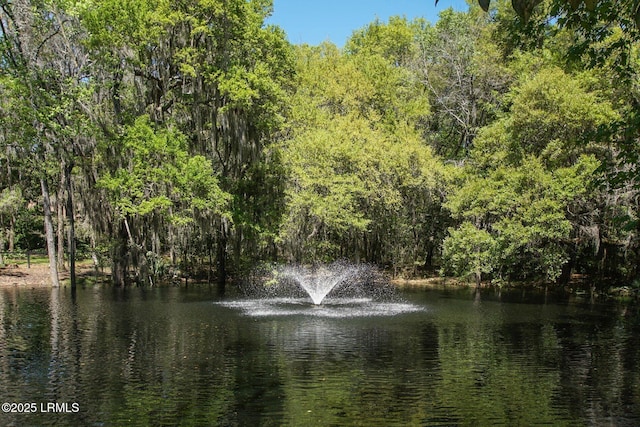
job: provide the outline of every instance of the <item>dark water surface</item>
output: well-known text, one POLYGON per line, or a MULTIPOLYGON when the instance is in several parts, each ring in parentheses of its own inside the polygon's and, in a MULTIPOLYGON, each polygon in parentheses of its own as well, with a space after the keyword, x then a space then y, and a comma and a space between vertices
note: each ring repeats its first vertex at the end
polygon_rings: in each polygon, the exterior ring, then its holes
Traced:
POLYGON ((74 297, 69 290, 0 289, 0 402, 13 404, 11 409, 36 413, 0 412, 1 426, 75 425, 100 426, 143 425, 336 426, 567 425, 640 426, 640 313, 638 306, 601 302, 488 291, 477 298, 469 291, 413 291, 402 294, 405 305, 370 312, 362 308, 375 302, 338 303, 319 309, 294 300, 255 313, 230 297, 220 298, 208 287, 118 290, 97 288, 79 289, 74 297), (357 313, 349 317, 340 316, 340 310, 357 313))

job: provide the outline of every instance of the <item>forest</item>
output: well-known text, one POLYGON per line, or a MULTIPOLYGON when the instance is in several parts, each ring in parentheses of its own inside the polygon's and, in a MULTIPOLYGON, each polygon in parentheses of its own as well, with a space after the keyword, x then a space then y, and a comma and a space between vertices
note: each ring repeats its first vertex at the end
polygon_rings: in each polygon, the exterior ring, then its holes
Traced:
POLYGON ((580 275, 603 287, 623 284, 640 288, 640 31, 640 2, 625 0, 579 1, 481 1, 464 12, 454 11, 442 0, 438 22, 395 17, 355 30, 342 49, 329 42, 316 46, 290 44, 281 28, 265 23, 273 8, 271 0, 0 0, 0 252, 47 251, 53 287, 59 285, 59 271, 68 268, 74 274, 76 260, 92 258, 97 266, 109 268, 113 285, 155 285, 178 275, 226 283, 264 264, 329 262, 340 259, 373 264, 398 277, 446 276, 501 285, 529 283, 563 284, 580 275))

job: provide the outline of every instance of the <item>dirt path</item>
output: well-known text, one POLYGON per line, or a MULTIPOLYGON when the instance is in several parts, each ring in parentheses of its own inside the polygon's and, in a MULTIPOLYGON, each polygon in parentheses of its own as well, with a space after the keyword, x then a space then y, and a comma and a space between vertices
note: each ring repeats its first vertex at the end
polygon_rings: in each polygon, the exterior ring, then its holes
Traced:
MULTIPOLYGON (((27 287, 47 287, 51 286, 49 267, 47 264, 32 264, 29 269, 26 264, 10 264, 0 269, 0 287, 12 287, 16 286, 27 287)), ((91 274, 92 270, 91 265, 83 265, 81 264, 76 267, 77 275, 91 274)), ((69 277, 68 271, 61 271, 60 276, 61 286, 68 285, 67 281, 69 277)))

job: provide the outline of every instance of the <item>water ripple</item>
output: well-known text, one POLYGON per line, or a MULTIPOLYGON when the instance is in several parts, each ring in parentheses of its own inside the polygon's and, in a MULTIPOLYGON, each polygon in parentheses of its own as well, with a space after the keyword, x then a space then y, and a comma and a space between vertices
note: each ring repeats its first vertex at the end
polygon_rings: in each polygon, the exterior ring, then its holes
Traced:
POLYGON ((266 299, 252 299, 217 302, 216 304, 226 307, 239 310, 245 315, 254 317, 293 316, 306 316, 330 318, 346 318, 380 316, 393 316, 406 313, 424 311, 424 308, 413 304, 402 302, 387 302, 375 301, 369 298, 338 298, 326 300, 323 304, 317 305, 310 303, 308 299, 302 298, 268 298, 266 299))

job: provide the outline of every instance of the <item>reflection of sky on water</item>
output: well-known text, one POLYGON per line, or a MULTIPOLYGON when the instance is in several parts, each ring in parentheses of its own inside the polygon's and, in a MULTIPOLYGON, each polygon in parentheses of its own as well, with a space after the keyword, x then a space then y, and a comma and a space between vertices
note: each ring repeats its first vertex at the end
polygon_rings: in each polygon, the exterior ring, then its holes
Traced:
POLYGON ((253 317, 269 317, 296 316, 330 318, 346 318, 380 316, 393 316, 406 313, 424 311, 424 307, 402 302, 385 302, 375 301, 369 298, 338 298, 326 300, 320 305, 311 304, 307 298, 269 298, 267 299, 253 299, 219 302, 218 305, 239 310, 245 315, 253 317))

